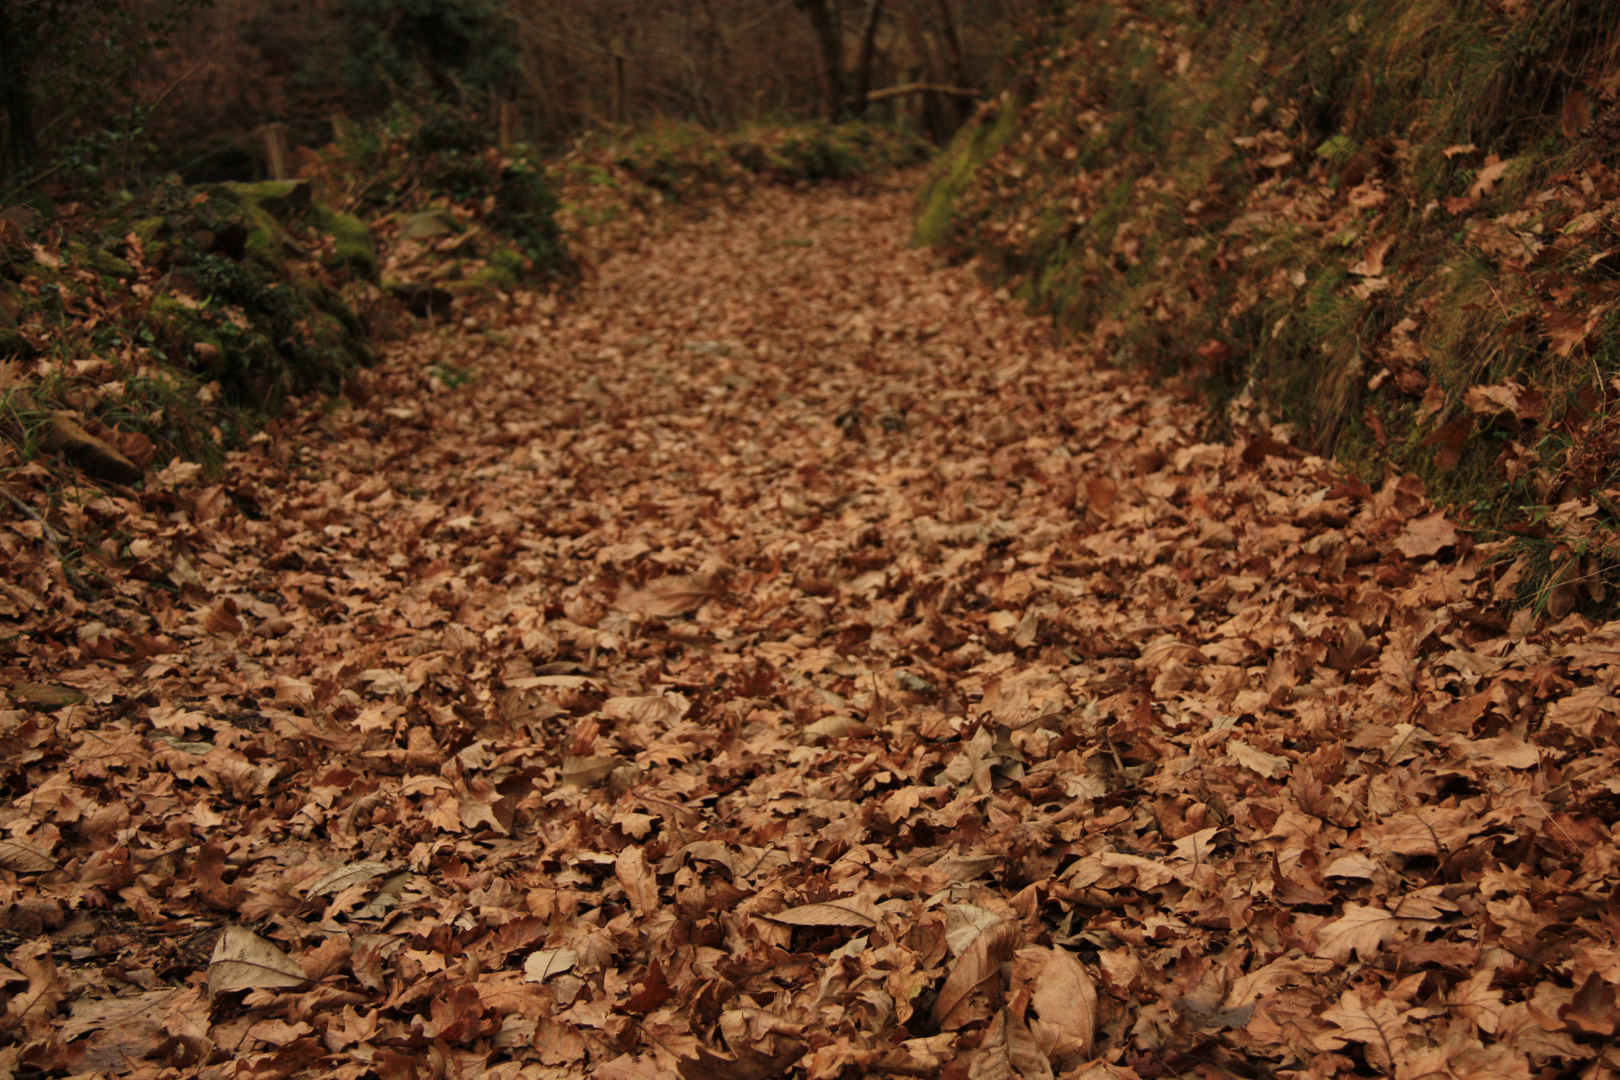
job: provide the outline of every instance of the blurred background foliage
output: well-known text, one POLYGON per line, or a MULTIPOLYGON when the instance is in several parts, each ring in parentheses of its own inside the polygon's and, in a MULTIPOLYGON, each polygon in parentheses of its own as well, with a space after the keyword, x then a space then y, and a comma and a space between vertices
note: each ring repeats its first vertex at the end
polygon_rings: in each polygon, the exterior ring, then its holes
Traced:
POLYGON ((676 122, 726 132, 749 124, 858 119, 908 127, 942 144, 1004 78, 1003 64, 1020 22, 1041 5, 1037 0, 517 0, 284 0, 0 0, 0 188, 40 182, 41 173, 118 185, 178 172, 189 182, 255 179, 266 175, 265 153, 255 133, 264 123, 284 123, 291 146, 326 146, 344 125, 381 119, 394 107, 450 112, 488 137, 563 151, 582 137, 676 122))

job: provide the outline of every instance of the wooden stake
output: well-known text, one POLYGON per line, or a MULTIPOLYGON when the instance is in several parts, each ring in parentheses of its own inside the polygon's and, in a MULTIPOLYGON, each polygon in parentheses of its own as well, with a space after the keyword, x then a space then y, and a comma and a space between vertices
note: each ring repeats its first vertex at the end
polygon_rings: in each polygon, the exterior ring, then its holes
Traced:
POLYGON ((285 123, 278 122, 264 125, 260 130, 264 143, 268 171, 271 179, 278 180, 288 179, 291 173, 285 123))
POLYGON ((522 128, 521 117, 515 102, 501 101, 498 108, 499 145, 504 151, 522 140, 522 128))

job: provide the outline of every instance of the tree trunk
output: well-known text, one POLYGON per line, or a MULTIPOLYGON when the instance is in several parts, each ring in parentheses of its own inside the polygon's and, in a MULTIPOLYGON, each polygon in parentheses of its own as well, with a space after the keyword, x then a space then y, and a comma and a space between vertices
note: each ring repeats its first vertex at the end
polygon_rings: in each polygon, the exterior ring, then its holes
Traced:
MULTIPOLYGON (((955 86, 966 87, 970 85, 964 54, 953 7, 953 0, 936 0, 941 34, 950 68, 950 80, 955 86)), ((971 105, 970 101, 960 98, 941 98, 941 107, 949 112, 951 119, 951 134, 966 120, 971 105)))
POLYGON ((868 7, 862 30, 855 72, 856 86, 850 108, 857 118, 865 113, 871 88, 876 36, 883 11, 884 0, 868 0, 868 7))
POLYGON ((618 43, 615 42, 611 56, 612 72, 611 76, 612 88, 611 115, 612 124, 617 128, 625 123, 626 110, 625 93, 625 58, 619 50, 618 43))
POLYGON ((24 69, 26 44, 18 38, 19 30, 12 11, 12 0, 0 0, 0 178, 18 174, 32 159, 35 150, 33 116, 24 69))
POLYGON ((799 0, 799 6, 806 12, 816 36, 824 71, 825 108, 828 120, 835 122, 842 119, 846 98, 842 40, 842 31, 832 0, 799 0))
POLYGON ((955 86, 968 86, 968 76, 963 49, 951 0, 935 0, 940 22, 940 33, 946 49, 950 63, 950 80, 955 86))

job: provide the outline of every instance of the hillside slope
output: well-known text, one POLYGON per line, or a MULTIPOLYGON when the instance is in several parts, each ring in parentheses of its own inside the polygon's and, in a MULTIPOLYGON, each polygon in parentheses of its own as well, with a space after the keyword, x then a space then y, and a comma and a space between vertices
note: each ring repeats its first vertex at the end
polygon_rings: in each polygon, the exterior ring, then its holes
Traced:
POLYGON ((1373 480, 1391 467, 1415 473, 1489 536, 1516 534, 1525 598, 1559 613, 1600 600, 1616 561, 1616 332, 1616 134, 1620 129, 1620 7, 1576 0, 1545 3, 1364 0, 1236 5, 1100 0, 1052 14, 1022 45, 1020 85, 966 129, 937 171, 923 210, 919 238, 977 258, 1013 290, 1118 363, 1147 363, 1201 387, 1229 420, 1289 423, 1281 435, 1313 451, 1333 452, 1373 480))

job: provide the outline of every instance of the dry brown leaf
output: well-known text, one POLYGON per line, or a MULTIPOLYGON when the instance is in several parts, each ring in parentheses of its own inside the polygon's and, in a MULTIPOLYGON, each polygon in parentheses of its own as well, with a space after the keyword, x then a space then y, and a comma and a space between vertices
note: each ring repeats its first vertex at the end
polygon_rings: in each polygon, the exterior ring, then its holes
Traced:
POLYGON ((780 1075, 805 1055, 804 1044, 789 1040, 781 1040, 782 1045, 763 1051, 747 1047, 738 1048, 731 1057, 714 1053, 701 1045, 694 1047, 694 1057, 678 1059, 678 1071, 683 1080, 763 1080, 780 1075))
POLYGON ((47 1030, 64 997, 65 991, 52 956, 49 940, 36 940, 18 948, 11 957, 27 980, 27 989, 13 994, 5 1004, 4 1014, 0 1014, 0 1030, 13 1031, 20 1030, 28 1038, 38 1038, 47 1030))
POLYGON ((364 883, 387 874, 392 868, 388 863, 372 860, 362 860, 339 867, 335 867, 308 886, 308 896, 330 895, 364 883))
POLYGON ((622 759, 615 756, 570 756, 564 758, 562 764, 562 777, 564 782, 579 787, 590 787, 605 778, 623 763, 622 759))
POLYGON ((992 1019, 983 1040, 971 1059, 967 1074, 970 1080, 1049 1080, 1053 1075, 1051 1064, 1024 1023, 1002 1008, 992 1019))
POLYGON ((1258 750, 1240 741, 1231 740, 1223 745, 1227 755, 1237 764, 1267 778, 1277 778, 1287 775, 1291 764, 1289 759, 1258 750))
POLYGON ((622 595, 614 601, 614 606, 621 611, 664 618, 687 614, 696 610, 710 600, 723 596, 724 592, 711 577, 703 575, 675 575, 655 580, 644 588, 622 595))
POLYGON ((642 723, 672 725, 679 722, 691 708, 691 702, 679 693, 655 694, 657 695, 612 697, 602 703, 601 712, 604 717, 642 723))
POLYGON ((870 901, 860 897, 845 900, 806 904, 763 916, 774 921, 790 925, 807 926, 840 926, 860 928, 872 928, 880 923, 880 913, 870 901))
POLYGON ((1347 902, 1340 917, 1318 927, 1315 935, 1317 946, 1314 955, 1342 964, 1348 962, 1353 953, 1368 958, 1384 945, 1410 932, 1413 928, 1425 925, 1421 920, 1400 918, 1379 907, 1347 902))
POLYGON ((525 980, 536 982, 543 982, 548 978, 568 972, 579 962, 579 954, 574 949, 539 949, 526 958, 524 965, 525 980))
POLYGON ((1339 1030, 1322 1042, 1322 1049, 1331 1049, 1345 1041, 1363 1043, 1369 1061, 1384 1069, 1392 1069, 1397 1061, 1401 1060, 1411 1045, 1407 1029, 1407 1017, 1412 1013, 1403 1013, 1396 1004, 1384 996, 1367 1000, 1368 990, 1350 989, 1334 1007, 1323 1011, 1322 1019, 1337 1026, 1339 1030))
POLYGON ((243 927, 233 924, 225 927, 215 945, 207 970, 207 986, 210 997, 234 991, 260 989, 289 989, 306 985, 309 981, 300 965, 275 946, 243 927))
POLYGON ((951 967, 949 974, 937 997, 933 1011, 934 1022, 943 1030, 954 1030, 966 1023, 966 1005, 972 993, 982 985, 999 978, 1001 964, 1010 957, 1021 937, 1017 924, 1003 921, 990 926, 978 935, 951 967))
POLYGON ((59 868, 57 862, 45 851, 31 844, 16 840, 0 840, 0 867, 19 874, 37 874, 53 872, 59 868))
POLYGON ((829 739, 856 737, 869 734, 874 730, 857 718, 843 713, 830 716, 823 717, 805 727, 800 734, 800 740, 807 745, 817 745, 829 739))
POLYGON ((62 685, 30 682, 18 682, 11 687, 9 693, 14 700, 23 706, 48 711, 52 711, 84 702, 86 698, 82 692, 71 687, 62 685))
POLYGON ((1395 547, 1409 558, 1418 559, 1432 556, 1449 547, 1455 547, 1459 538, 1455 527, 1446 519, 1443 511, 1436 511, 1422 517, 1411 520, 1395 542, 1395 547))
POLYGON ((1098 1001, 1094 982, 1084 966, 1072 953, 1060 948, 1052 948, 1037 977, 1030 1003, 1039 1017, 1029 1026, 1045 1054, 1059 1062, 1077 1058, 1091 1058, 1097 1022, 1098 1001))
POLYGON ((660 908, 658 882, 654 872, 647 862, 642 848, 638 845, 629 845, 618 857, 615 864, 615 874, 623 887, 633 910, 639 915, 644 917, 654 913, 660 908))

